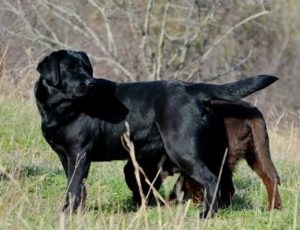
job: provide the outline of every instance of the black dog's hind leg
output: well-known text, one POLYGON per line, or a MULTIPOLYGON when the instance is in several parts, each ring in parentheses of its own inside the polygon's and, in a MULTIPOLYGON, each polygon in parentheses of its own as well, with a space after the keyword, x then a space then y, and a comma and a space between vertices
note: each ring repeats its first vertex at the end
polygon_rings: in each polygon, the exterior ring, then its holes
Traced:
MULTIPOLYGON (((138 204, 140 205, 142 201, 141 195, 140 192, 134 172, 134 167, 132 162, 128 161, 124 167, 125 180, 128 186, 132 192, 133 194, 133 202, 138 204)), ((150 159, 148 160, 150 161, 140 161, 138 162, 140 167, 142 168, 146 175, 148 179, 151 183, 155 180, 153 187, 157 190, 159 189, 162 183, 162 180, 160 176, 155 179, 156 176, 158 172, 158 170, 157 163, 150 159)), ((142 190, 144 196, 146 197, 149 192, 149 195, 147 199, 147 201, 153 201, 154 197, 154 194, 152 190, 150 190, 150 186, 146 181, 145 177, 140 173, 140 177, 142 190)))
POLYGON ((84 206, 85 199, 86 195, 86 188, 84 183, 84 179, 86 179, 88 175, 88 173, 90 166, 90 162, 87 158, 86 154, 82 154, 78 154, 77 156, 72 155, 72 156, 67 158, 68 174, 68 186, 67 190, 66 201, 63 210, 66 211, 70 211, 75 212, 80 206, 84 206))
POLYGON ((229 206, 231 204, 233 196, 235 192, 235 189, 233 183, 232 177, 232 173, 227 165, 224 165, 223 171, 221 177, 219 188, 220 192, 220 207, 225 208, 229 206))
POLYGON ((206 142, 208 137, 207 135, 209 132, 204 125, 203 130, 199 129, 204 133, 199 132, 199 130, 196 124, 176 123, 172 124, 171 122, 172 127, 176 127, 176 129, 168 128, 164 127, 160 128, 161 135, 164 143, 165 149, 171 161, 186 175, 193 179, 197 183, 202 186, 206 194, 205 201, 205 211, 199 215, 202 219, 213 215, 217 212, 218 208, 219 194, 219 190, 217 187, 217 177, 207 166, 202 159, 205 154, 210 154, 205 151, 204 147, 207 146, 206 142))
POLYGON ((204 212, 200 213, 200 218, 206 218, 210 216, 212 216, 216 213, 218 209, 219 191, 217 187, 217 177, 208 169, 206 165, 201 162, 195 159, 195 163, 191 163, 191 161, 187 161, 183 158, 173 157, 172 159, 175 164, 185 173, 198 183, 203 187, 206 194, 204 202, 205 206, 204 208, 205 208, 204 212))

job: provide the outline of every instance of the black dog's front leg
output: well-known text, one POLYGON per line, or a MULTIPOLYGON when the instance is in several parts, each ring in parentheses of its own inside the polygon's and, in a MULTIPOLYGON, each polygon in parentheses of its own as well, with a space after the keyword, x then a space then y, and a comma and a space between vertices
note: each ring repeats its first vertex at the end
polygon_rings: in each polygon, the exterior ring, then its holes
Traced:
POLYGON ((60 159, 62 165, 66 176, 68 179, 68 163, 67 156, 62 153, 58 153, 58 155, 60 159))
POLYGON ((67 158, 68 172, 68 185, 65 205, 64 205, 63 209, 64 211, 68 211, 75 212, 80 206, 84 206, 84 203, 86 195, 86 190, 85 186, 84 181, 87 177, 90 166, 90 162, 87 158, 86 154, 84 153, 85 154, 72 155, 67 158))

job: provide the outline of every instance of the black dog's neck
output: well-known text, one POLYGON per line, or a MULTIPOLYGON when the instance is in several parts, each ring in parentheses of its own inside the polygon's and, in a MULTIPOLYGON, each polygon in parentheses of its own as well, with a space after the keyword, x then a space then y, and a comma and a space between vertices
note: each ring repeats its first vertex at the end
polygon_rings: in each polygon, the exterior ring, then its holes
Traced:
POLYGON ((87 115, 101 120, 105 122, 114 123, 118 123, 124 120, 129 111, 127 107, 123 103, 123 102, 118 99, 118 83, 104 79, 96 79, 95 93, 90 97, 86 98, 85 100, 80 103, 81 104, 80 111, 83 111, 87 115))

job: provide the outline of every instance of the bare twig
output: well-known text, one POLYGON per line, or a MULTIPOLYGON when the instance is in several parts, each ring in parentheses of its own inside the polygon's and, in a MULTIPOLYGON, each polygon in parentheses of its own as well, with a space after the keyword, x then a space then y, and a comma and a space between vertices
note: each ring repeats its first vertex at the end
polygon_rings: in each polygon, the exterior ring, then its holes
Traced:
POLYGON ((208 215, 207 213, 208 218, 211 214, 213 205, 216 199, 218 191, 219 191, 219 186, 221 178, 223 171, 223 170, 227 156, 228 152, 228 149, 226 149, 225 153, 224 153, 221 165, 219 172, 216 186, 213 197, 212 201, 210 205, 208 215))
POLYGON ((146 208, 146 198, 142 189, 141 180, 139 170, 139 165, 136 159, 134 145, 130 140, 130 128, 128 122, 125 122, 126 130, 126 131, 121 138, 122 144, 123 146, 130 155, 130 157, 134 167, 134 173, 137 183, 141 199, 141 209, 144 208, 142 209, 146 208))
POLYGON ((138 17, 135 7, 132 1, 133 0, 128 0, 127 7, 125 7, 125 1, 122 7, 121 6, 119 7, 123 10, 126 9, 125 13, 126 13, 127 16, 129 21, 129 25, 132 33, 134 37, 135 41, 139 41, 137 40, 139 39, 143 29, 138 17))
POLYGON ((89 56, 98 61, 106 61, 104 62, 110 63, 122 71, 128 79, 129 80, 134 81, 135 79, 132 73, 127 69, 120 63, 111 58, 107 57, 100 57, 92 55, 89 56))
POLYGON ((154 80, 154 78, 155 78, 153 74, 155 70, 154 66, 156 65, 152 62, 153 61, 147 63, 147 56, 151 56, 152 54, 151 46, 149 44, 149 28, 151 11, 153 6, 153 0, 148 0, 145 16, 144 22, 143 33, 142 39, 140 47, 142 53, 141 58, 142 62, 148 71, 148 79, 150 80, 154 80), (147 68, 147 66, 152 66, 149 68, 147 68), (150 68, 150 72, 149 70, 150 68))
MULTIPOLYGON (((68 185, 66 191, 68 191, 75 176, 76 172, 77 169, 82 160, 86 157, 86 153, 82 154, 78 154, 77 157, 75 164, 73 173, 72 174, 70 180, 68 177, 68 185)), ((72 204, 74 201, 74 197, 68 195, 68 199, 69 197, 69 214, 70 214, 74 211, 72 205, 72 204)), ((85 204, 85 197, 81 197, 80 205, 79 210, 81 213, 83 210, 84 206, 81 206, 85 204)), ((85 181, 83 181, 83 187, 85 187, 85 181)), ((66 196, 67 195, 65 192, 64 196, 66 196)), ((63 200, 61 203, 64 204, 63 200)), ((81 193, 83 192, 82 190, 81 193)))
POLYGON ((229 66, 229 68, 222 72, 221 72, 214 76, 212 76, 205 78, 202 79, 202 82, 208 82, 217 80, 226 75, 232 72, 238 68, 243 65, 248 61, 252 54, 253 50, 252 48, 251 48, 248 53, 246 57, 242 59, 237 63, 233 65, 229 66))
POLYGON ((165 162, 165 157, 163 156, 159 165, 159 167, 156 175, 153 180, 154 181, 150 181, 144 171, 139 165, 136 159, 135 154, 134 144, 131 142, 130 137, 130 133, 129 124, 125 121, 126 131, 121 138, 122 144, 125 149, 129 152, 135 171, 135 176, 139 187, 139 191, 142 199, 142 206, 144 201, 146 205, 146 201, 151 191, 152 191, 157 198, 166 205, 167 205, 167 203, 164 199, 154 187, 155 182, 161 174, 162 172, 162 167, 164 160, 165 162), (145 177, 145 181, 149 186, 149 192, 148 190, 146 197, 144 194, 142 190, 140 179, 140 173, 145 177))
POLYGON ((224 34, 214 41, 212 45, 202 56, 199 62, 199 67, 198 65, 191 71, 186 80, 189 80, 198 72, 201 65, 208 57, 213 50, 230 34, 236 29, 245 24, 262 16, 266 15, 270 13, 270 11, 268 11, 264 10, 264 11, 257 13, 246 18, 236 24, 227 30, 224 34))
POLYGON ((17 181, 15 180, 14 176, 7 172, 5 168, 0 165, 0 176, 8 178, 10 181, 17 185, 19 185, 17 181))
MULTIPOLYGON (((44 5, 50 7, 67 16, 74 18, 85 30, 93 39, 95 43, 107 57, 108 55, 109 57, 109 53, 105 47, 105 45, 101 41, 97 35, 88 25, 84 20, 82 20, 80 16, 75 12, 67 8, 65 8, 47 0, 40 0, 44 5)), ((77 29, 80 27, 74 26, 72 27, 77 29)))
POLYGON ((113 34, 111 28, 110 21, 105 11, 105 7, 100 6, 95 0, 88 0, 88 2, 94 6, 101 14, 104 20, 105 25, 106 29, 106 33, 109 46, 109 50, 113 55, 113 57, 117 57, 117 48, 115 43, 113 34))
POLYGON ((159 176, 161 176, 162 171, 162 167, 159 167, 157 173, 152 182, 150 182, 150 181, 147 177, 147 176, 141 167, 139 167, 139 170, 145 178, 146 183, 149 185, 149 190, 146 196, 146 201, 149 196, 151 191, 154 193, 155 198, 159 199, 165 206, 168 206, 168 204, 165 200, 160 194, 159 191, 156 190, 154 186, 155 181, 157 180, 159 176))
POLYGON ((160 75, 162 66, 163 52, 164 41, 165 37, 166 25, 168 13, 169 7, 169 2, 168 2, 165 4, 163 18, 161 26, 160 36, 159 36, 157 53, 158 53, 156 61, 157 61, 155 73, 155 80, 159 80, 160 79, 160 75))

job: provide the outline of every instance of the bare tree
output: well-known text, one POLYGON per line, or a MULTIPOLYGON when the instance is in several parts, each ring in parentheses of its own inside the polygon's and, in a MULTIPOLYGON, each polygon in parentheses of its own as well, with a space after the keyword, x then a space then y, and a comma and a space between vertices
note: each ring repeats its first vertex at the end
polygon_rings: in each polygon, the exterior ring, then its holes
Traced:
MULTIPOLYGON (((15 1, 1 0, 2 16, 4 30, 11 35, 27 41, 43 49, 42 53, 61 48, 87 50, 96 64, 102 67, 103 73, 124 81, 145 80, 155 80, 169 78, 187 80, 216 80, 232 72, 241 66, 251 57, 252 47, 248 46, 248 51, 237 60, 234 50, 228 60, 223 60, 219 57, 217 62, 221 71, 210 71, 206 63, 215 58, 212 54, 222 46, 223 41, 234 34, 236 30, 244 25, 267 15, 273 12, 262 8, 234 20, 227 15, 238 6, 232 1, 195 1, 183 0, 171 1, 167 0, 161 1, 147 0, 143 1, 121 0, 110 1, 90 0, 78 3, 43 0, 19 0, 15 1), (228 26, 222 26, 223 21, 232 20, 228 26)), ((41 56, 38 52, 37 57, 41 56)))
MULTIPOLYGON (((174 79, 189 81, 214 82, 226 82, 254 74, 263 73, 273 74, 282 77, 281 82, 287 87, 280 87, 276 89, 277 93, 272 96, 276 101, 284 100, 295 110, 299 110, 299 97, 297 92, 300 81, 298 77, 299 55, 299 26, 298 13, 300 5, 296 0, 247 0, 243 1, 229 0, 163 0, 159 1, 151 0, 98 0, 76 1, 67 0, 62 2, 58 0, 0 0, 0 37, 2 44, 0 57, 1 61, 1 78, 22 88, 21 92, 28 94, 32 89, 32 85, 35 79, 35 67, 38 61, 45 55, 54 50, 63 49, 85 50, 91 57, 96 74, 108 78, 119 81, 174 79), (290 92, 295 92, 291 98, 290 92)), ((2 84, 3 92, 7 92, 7 87, 2 84)), ((268 95, 260 94, 261 101, 268 95)))

